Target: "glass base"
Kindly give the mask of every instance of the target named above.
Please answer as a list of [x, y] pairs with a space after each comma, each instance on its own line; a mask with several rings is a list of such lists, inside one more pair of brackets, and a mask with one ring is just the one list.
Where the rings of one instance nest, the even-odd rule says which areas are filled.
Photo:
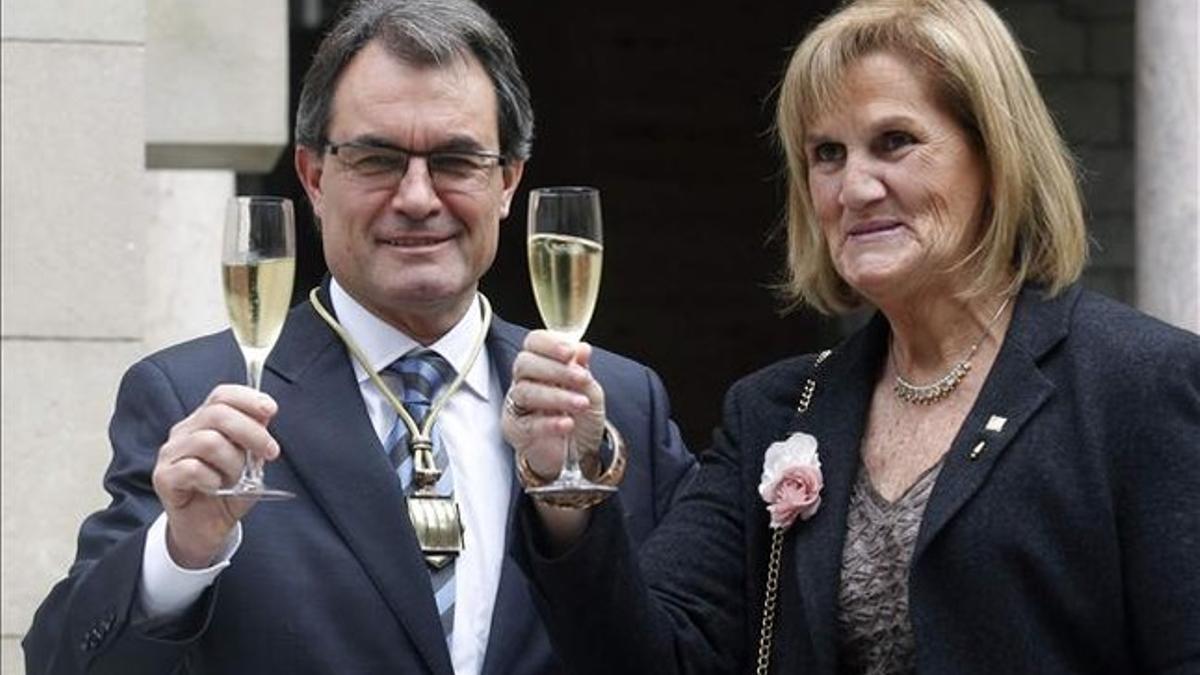
[[532, 496], [544, 497], [551, 496], [576, 497], [601, 497], [617, 492], [617, 487], [594, 483], [586, 479], [581, 478], [576, 480], [562, 480], [543, 486], [526, 488], [525, 493]]
[[280, 501], [295, 498], [295, 494], [288, 491], [268, 487], [261, 484], [242, 482], [231, 487], [218, 489], [213, 494], [218, 497], [229, 499], [243, 499], [257, 501]]

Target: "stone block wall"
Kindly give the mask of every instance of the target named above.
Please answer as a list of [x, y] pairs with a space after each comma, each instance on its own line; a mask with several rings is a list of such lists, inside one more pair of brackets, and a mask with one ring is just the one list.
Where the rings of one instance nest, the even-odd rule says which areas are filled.
[[106, 502], [98, 479], [108, 458], [105, 428], [121, 370], [140, 350], [145, 216], [148, 212], [142, 189], [144, 7], [138, 2], [111, 0], [83, 3], [60, 0], [24, 3], [4, 0], [0, 22], [0, 98], [3, 102], [0, 185], [0, 224], [3, 289], [0, 317], [0, 371], [3, 533], [0, 665], [4, 673], [23, 673], [19, 642], [40, 600], [74, 557], [74, 534], [83, 516]]
[[1091, 260], [1084, 276], [1085, 285], [1129, 304], [1135, 304], [1134, 141], [1134, 0], [991, 0], [1021, 41], [1038, 84], [1081, 168], [1083, 190], [1090, 241]]
[[[108, 503], [100, 481], [111, 454], [105, 432], [122, 372], [142, 355], [165, 344], [224, 326], [218, 270], [224, 202], [234, 189], [234, 168], [261, 170], [277, 158], [287, 138], [287, 2], [165, 0], [1, 0], [0, 5], [0, 126], [0, 274], [4, 298], [0, 305], [0, 456], [3, 556], [0, 560], [0, 673], [24, 672], [20, 641], [48, 589], [66, 573], [75, 553], [75, 535], [84, 516]], [[202, 77], [203, 56], [178, 44], [187, 39], [227, 54], [250, 48], [256, 68], [223, 79]], [[153, 172], [146, 169], [148, 147], [169, 150], [158, 154]], [[204, 99], [210, 107], [190, 104], [188, 95]], [[172, 169], [206, 167], [206, 171]]]

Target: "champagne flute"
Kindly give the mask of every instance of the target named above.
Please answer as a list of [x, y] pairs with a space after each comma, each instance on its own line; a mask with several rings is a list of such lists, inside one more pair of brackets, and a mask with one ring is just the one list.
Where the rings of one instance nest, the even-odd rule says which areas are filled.
[[[295, 269], [295, 244], [293, 203], [287, 198], [262, 196], [232, 197], [228, 202], [223, 242], [222, 275], [225, 301], [233, 332], [246, 362], [249, 387], [260, 390], [263, 366], [281, 332], [289, 308]], [[245, 464], [239, 480], [235, 485], [217, 490], [214, 494], [222, 497], [261, 500], [279, 500], [294, 497], [291, 492], [266, 487], [263, 478], [263, 462], [247, 450]]]
[[[578, 341], [584, 333], [592, 317], [600, 285], [603, 248], [599, 190], [588, 187], [548, 187], [531, 191], [529, 199], [528, 226], [528, 257], [535, 300], [544, 324], [550, 330], [572, 341]], [[615, 492], [616, 487], [597, 484], [583, 476], [573, 437], [567, 436], [564, 462], [558, 478], [545, 486], [527, 488], [526, 492], [535, 495], [582, 495]]]

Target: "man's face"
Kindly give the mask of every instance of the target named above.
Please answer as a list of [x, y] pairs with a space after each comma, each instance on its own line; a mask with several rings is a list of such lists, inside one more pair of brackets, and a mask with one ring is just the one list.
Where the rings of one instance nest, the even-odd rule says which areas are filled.
[[[524, 165], [517, 161], [501, 167], [489, 163], [476, 187], [465, 191], [434, 187], [426, 157], [411, 156], [406, 172], [392, 172], [393, 180], [366, 180], [340, 155], [297, 148], [296, 167], [322, 226], [323, 251], [330, 271], [344, 289], [367, 309], [419, 340], [431, 342], [452, 326], [469, 306], [479, 280], [492, 263], [497, 249], [499, 221], [506, 217]], [[436, 66], [415, 66], [399, 60], [375, 41], [362, 49], [345, 68], [336, 87], [326, 136], [330, 145], [385, 146], [419, 153], [465, 151], [499, 152], [497, 101], [492, 83], [478, 62], [471, 56]]]

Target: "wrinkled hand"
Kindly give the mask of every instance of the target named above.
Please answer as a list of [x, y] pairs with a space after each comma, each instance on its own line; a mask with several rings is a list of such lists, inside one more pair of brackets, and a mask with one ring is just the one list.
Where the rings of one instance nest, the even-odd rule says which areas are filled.
[[502, 419], [503, 435], [517, 452], [524, 454], [534, 472], [548, 480], [557, 476], [565, 458], [565, 437], [573, 436], [581, 462], [586, 466], [595, 458], [604, 433], [605, 408], [603, 390], [588, 369], [592, 349], [587, 343], [572, 343], [549, 331], [539, 330], [528, 333], [521, 352], [514, 361], [512, 380], [508, 395], [519, 416], [506, 404]]
[[267, 431], [266, 426], [277, 411], [277, 405], [270, 397], [246, 386], [223, 384], [215, 388], [199, 408], [172, 427], [168, 439], [160, 449], [152, 478], [155, 491], [167, 515], [167, 549], [175, 563], [186, 568], [199, 568], [209, 565], [235, 524], [253, 507], [253, 501], [242, 499], [222, 499], [211, 494], [216, 489], [233, 485], [241, 475], [246, 450], [267, 461], [275, 459], [280, 451], [278, 444]]

